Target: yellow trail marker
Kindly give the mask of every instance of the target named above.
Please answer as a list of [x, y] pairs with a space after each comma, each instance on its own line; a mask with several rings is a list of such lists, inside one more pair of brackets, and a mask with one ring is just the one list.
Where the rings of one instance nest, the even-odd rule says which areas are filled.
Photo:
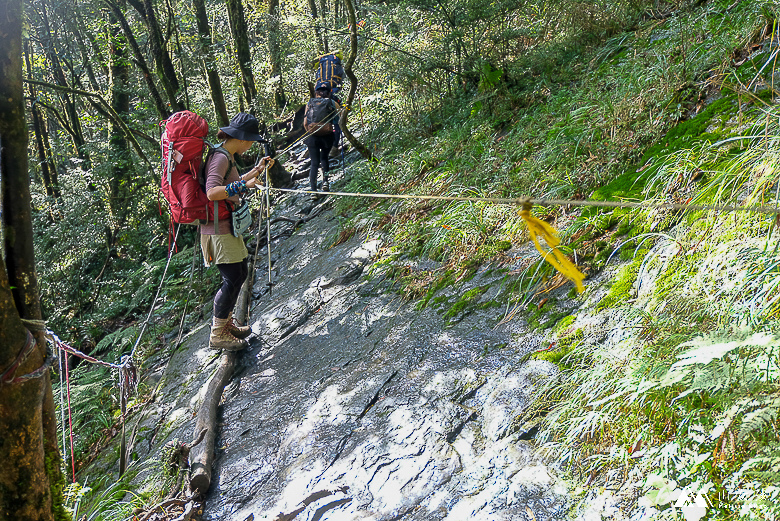
[[[560, 241], [556, 230], [545, 222], [532, 216], [530, 212], [530, 207], [525, 207], [520, 211], [520, 215], [526, 223], [528, 227], [530, 237], [538, 251], [542, 254], [544, 259], [554, 267], [558, 271], [574, 283], [579, 294], [585, 290], [582, 282], [585, 277], [569, 259], [557, 249]], [[550, 252], [545, 252], [542, 248], [539, 241], [539, 237], [543, 238], [550, 248]]]

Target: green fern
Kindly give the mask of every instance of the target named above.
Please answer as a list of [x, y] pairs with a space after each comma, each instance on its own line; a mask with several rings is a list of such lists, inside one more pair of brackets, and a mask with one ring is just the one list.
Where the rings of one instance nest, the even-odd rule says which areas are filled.
[[768, 426], [777, 420], [780, 415], [780, 397], [769, 397], [758, 400], [753, 400], [750, 404], [760, 407], [744, 415], [744, 417], [741, 424], [738, 437], [738, 441], [744, 440], [747, 436]]

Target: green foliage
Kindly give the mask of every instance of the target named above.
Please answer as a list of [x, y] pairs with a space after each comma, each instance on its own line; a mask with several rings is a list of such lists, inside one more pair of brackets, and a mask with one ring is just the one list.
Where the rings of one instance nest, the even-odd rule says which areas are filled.
[[[407, 0], [360, 5], [366, 23], [359, 39], [358, 92], [348, 124], [380, 159], [350, 164], [345, 191], [431, 195], [719, 202], [763, 204], [775, 195], [779, 117], [774, 106], [772, 48], [750, 49], [776, 28], [777, 6], [767, 1], [670, 4], [665, 18], [643, 15], [659, 5], [635, 1], [539, 3]], [[560, 364], [563, 380], [545, 391], [549, 415], [548, 440], [564, 464], [582, 464], [586, 471], [632, 464], [631, 450], [640, 434], [648, 447], [640, 465], [655, 493], [650, 502], [666, 506], [665, 493], [699, 480], [719, 491], [749, 490], [760, 499], [755, 515], [773, 511], [778, 494], [765, 486], [777, 468], [777, 375], [758, 370], [768, 347], [744, 343], [710, 360], [684, 342], [720, 327], [740, 323], [760, 330], [773, 328], [780, 309], [780, 260], [772, 244], [750, 245], [751, 239], [774, 230], [771, 218], [736, 219], [700, 214], [622, 210], [573, 212], [553, 209], [543, 216], [562, 228], [563, 250], [596, 271], [615, 256], [630, 261], [596, 309], [622, 307], [641, 269], [660, 270], [649, 310], [637, 310], [635, 342], [607, 354], [585, 340], [588, 330], [567, 331], [574, 319], [553, 306], [527, 305], [556, 272], [535, 256], [506, 278], [499, 298], [539, 331], [557, 326], [557, 350], [537, 355]], [[85, 144], [78, 152], [50, 113], [52, 160], [58, 165], [60, 197], [47, 195], [40, 181], [42, 169], [37, 157], [32, 162], [35, 244], [47, 324], [62, 337], [113, 362], [128, 351], [157, 290], [168, 254], [168, 222], [158, 214], [155, 175], [135, 160], [119, 180], [104, 116], [78, 99]], [[343, 230], [381, 229], [388, 237], [388, 255], [381, 263], [404, 296], [435, 304], [450, 320], [480, 305], [485, 288], [475, 288], [452, 302], [440, 290], [471, 278], [481, 264], [506, 260], [506, 250], [527, 240], [516, 206], [458, 201], [449, 203], [381, 202], [349, 198], [336, 201]], [[274, 52], [285, 72], [272, 78], [256, 78], [259, 95], [251, 109], [270, 125], [279, 112], [271, 100], [279, 85], [287, 91], [290, 109], [307, 100], [311, 58], [319, 53], [307, 2], [285, 2], [276, 18], [257, 9], [246, 12], [256, 46], [251, 68], [271, 71], [269, 53]], [[164, 333], [187, 300], [196, 321], [214, 293], [217, 277], [196, 267], [197, 231], [184, 227], [179, 243], [189, 245], [173, 256], [156, 312], [166, 318], [150, 326], [147, 340]], [[106, 369], [79, 367], [72, 376], [77, 452], [84, 453], [114, 424], [115, 394]], [[205, 80], [196, 73], [202, 67], [191, 16], [183, 13], [170, 26], [184, 50], [175, 62], [189, 82], [183, 87], [188, 106], [216, 122]], [[157, 164], [158, 118], [138, 73], [127, 87], [134, 104], [126, 118], [146, 154]], [[55, 46], [66, 61], [97, 72], [93, 91], [105, 89], [106, 41], [87, 39], [97, 52], [81, 54], [69, 29], [62, 29]], [[232, 52], [217, 52], [216, 65], [232, 108], [245, 104]], [[689, 236], [677, 236], [682, 254], [666, 260], [643, 243], [675, 225], [689, 226]], [[67, 25], [57, 13], [54, 27], [84, 27], [93, 35], [107, 35], [104, 18], [91, 16], [91, 6], [77, 2]], [[333, 49], [347, 24], [340, 9], [318, 20]], [[33, 39], [32, 78], [50, 79], [52, 67]], [[413, 271], [404, 260], [417, 256], [441, 263], [439, 269]], [[724, 441], [733, 434], [750, 446], [723, 454]], [[57, 108], [65, 101], [44, 90], [35, 101]], [[215, 27], [227, 26], [223, 11], [213, 15]], [[42, 24], [33, 12], [29, 21], [33, 35]], [[222, 51], [227, 41], [217, 35], [213, 49]]]
[[[118, 409], [117, 387], [112, 380], [111, 370], [101, 366], [93, 366], [83, 362], [76, 369], [71, 371], [70, 406], [74, 444], [77, 456], [86, 455], [91, 447], [103, 437], [106, 431], [110, 430], [114, 423], [113, 411]], [[65, 410], [65, 424], [58, 425], [61, 430], [69, 431], [70, 421]], [[60, 409], [62, 404], [58, 403], [57, 419], [61, 422], [64, 413]], [[54, 393], [59, 396], [60, 390], [59, 385], [54, 384]], [[62, 386], [68, 385], [63, 381]]]
[[[90, 486], [76, 482], [67, 486], [65, 490], [65, 508], [72, 516], [80, 521], [123, 521], [129, 518], [137, 505], [133, 500], [133, 493], [130, 483], [139, 471], [132, 467], [119, 479], [114, 481], [109, 477], [105, 476], [98, 479]], [[126, 499], [129, 494], [131, 499]]]

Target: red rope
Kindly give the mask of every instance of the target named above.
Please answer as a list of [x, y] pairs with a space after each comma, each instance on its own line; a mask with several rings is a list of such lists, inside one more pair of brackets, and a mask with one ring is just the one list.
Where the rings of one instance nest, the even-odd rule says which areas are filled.
[[69, 422], [69, 429], [72, 467], [73, 483], [76, 483], [75, 470], [75, 457], [73, 437], [72, 420], [71, 400], [70, 393], [70, 385], [67, 352], [63, 353], [65, 361], [65, 370], [67, 389], [68, 416]]
[[83, 359], [90, 363], [96, 364], [116, 369], [119, 369], [123, 366], [116, 364], [114, 364], [97, 359], [82, 352], [74, 348], [68, 344], [59, 340], [59, 339], [55, 337], [55, 343], [58, 347], [66, 352]]

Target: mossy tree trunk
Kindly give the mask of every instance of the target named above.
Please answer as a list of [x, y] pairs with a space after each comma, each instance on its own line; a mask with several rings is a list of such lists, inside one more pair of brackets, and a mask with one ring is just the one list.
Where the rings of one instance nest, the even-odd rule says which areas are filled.
[[320, 9], [319, 13], [320, 17], [320, 24], [324, 31], [323, 31], [322, 35], [323, 49], [324, 53], [329, 53], [330, 51], [328, 38], [327, 33], [327, 0], [320, 0]]
[[164, 101], [154, 81], [154, 77], [148, 65], [139, 45], [125, 16], [124, 11], [117, 3], [109, 0], [104, 0], [111, 10], [113, 15], [122, 28], [127, 42], [133, 54], [134, 61], [140, 70], [156, 109], [161, 119], [167, 119], [171, 113]]
[[[40, 7], [40, 20], [41, 24], [38, 28], [38, 38], [43, 48], [50, 67], [50, 71], [56, 84], [63, 87], [70, 87], [64, 71], [57, 44], [49, 18], [49, 13], [52, 9], [45, 0], [41, 0]], [[82, 167], [86, 170], [91, 169], [91, 161], [84, 136], [75, 97], [63, 92], [60, 97], [63, 106], [67, 121], [66, 129], [71, 136], [77, 155], [83, 162]], [[4, 0], [9, 2], [13, 0]]]
[[271, 78], [279, 78], [275, 88], [274, 95], [276, 108], [281, 112], [287, 106], [287, 100], [284, 88], [282, 74], [282, 59], [280, 47], [280, 37], [281, 39], [280, 26], [279, 0], [269, 0], [267, 15], [268, 17], [268, 41], [269, 59], [271, 66]]
[[[119, 122], [112, 119], [109, 125], [109, 152], [108, 156], [111, 170], [109, 176], [109, 205], [113, 219], [110, 243], [113, 243], [118, 230], [124, 226], [127, 214], [130, 210], [130, 190], [133, 174], [133, 163], [124, 130]], [[110, 89], [111, 95], [110, 104], [117, 117], [127, 122], [130, 112], [129, 67], [127, 48], [127, 42], [122, 32], [121, 24], [110, 10], [108, 16], [108, 34], [110, 65]], [[123, 0], [118, 0], [119, 8], [123, 7]]]
[[[2, 243], [4, 259], [0, 261], [0, 376], [13, 366], [18, 355], [26, 345], [28, 334], [21, 318], [40, 322], [41, 314], [37, 279], [34, 266], [27, 151], [28, 137], [24, 114], [22, 79], [22, 3], [14, 0], [0, 0], [0, 34], [4, 34], [4, 45], [0, 46], [0, 131], [0, 173], [2, 177]], [[0, 383], [0, 458], [5, 468], [0, 475], [0, 518], [18, 521], [36, 521], [62, 519], [60, 456], [57, 450], [54, 411], [48, 372], [44, 376], [15, 383]], [[42, 366], [46, 357], [45, 342], [42, 331], [36, 330], [31, 352], [4, 380], [29, 373]]]
[[212, 101], [217, 119], [221, 126], [228, 126], [229, 120], [224, 95], [217, 69], [215, 56], [212, 48], [211, 33], [208, 17], [204, 0], [193, 0], [193, 5], [199, 36], [200, 50], [203, 61]]
[[241, 74], [243, 96], [249, 112], [254, 114], [256, 111], [254, 105], [257, 94], [254, 76], [252, 70], [252, 64], [251, 55], [247, 33], [247, 26], [244, 14], [243, 4], [241, 0], [226, 0], [230, 29], [233, 40], [236, 56]]
[[[58, 184], [56, 167], [52, 156], [47, 123], [44, 117], [36, 103], [37, 99], [37, 89], [32, 83], [29, 87], [31, 103], [31, 112], [36, 148], [41, 169], [41, 176], [46, 194], [50, 197], [59, 198], [61, 194]], [[25, 64], [28, 78], [32, 76], [32, 70], [30, 56], [30, 42], [26, 39], [24, 47]]]
[[368, 160], [373, 160], [373, 155], [369, 149], [358, 140], [350, 131], [348, 127], [349, 110], [354, 100], [357, 88], [357, 78], [352, 69], [357, 56], [358, 46], [357, 23], [353, 0], [343, 0], [347, 11], [350, 27], [350, 54], [344, 66], [345, 75], [350, 79], [350, 86], [345, 104], [346, 109], [342, 111], [340, 125], [343, 133], [353, 147], [358, 150], [363, 157]]
[[168, 97], [172, 113], [186, 108], [179, 99], [181, 89], [177, 74], [168, 50], [166, 41], [155, 11], [152, 0], [129, 0], [130, 5], [136, 10], [144, 21], [148, 31], [148, 42], [154, 61], [157, 74]]
[[315, 0], [308, 0], [310, 10], [313, 23], [313, 29], [318, 46], [318, 49], [321, 54], [325, 52], [325, 43], [321, 32], [319, 26], [320, 21], [318, 14], [318, 8]]

